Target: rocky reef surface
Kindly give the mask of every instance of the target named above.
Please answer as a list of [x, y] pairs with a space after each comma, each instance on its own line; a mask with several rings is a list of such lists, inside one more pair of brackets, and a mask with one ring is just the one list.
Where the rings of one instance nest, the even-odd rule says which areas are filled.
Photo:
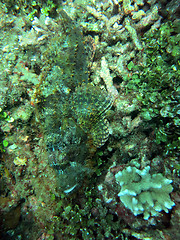
[[180, 6], [179, 1], [153, 0], [100, 0], [32, 1], [17, 0], [9, 1], [2, 1], [0, 3], [0, 39], [1, 44], [0, 59], [0, 191], [0, 239], [39, 239], [53, 240], [70, 239], [98, 240], [107, 239], [160, 239], [180, 239], [180, 207], [179, 175], [180, 165], [180, 82]]

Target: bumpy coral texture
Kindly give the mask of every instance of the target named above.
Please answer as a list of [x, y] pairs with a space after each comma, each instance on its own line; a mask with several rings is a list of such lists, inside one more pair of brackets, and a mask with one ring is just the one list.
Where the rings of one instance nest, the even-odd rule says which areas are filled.
[[71, 99], [71, 103], [73, 115], [77, 122], [84, 131], [85, 132], [89, 134], [93, 141], [94, 146], [96, 147], [100, 147], [107, 141], [109, 134], [109, 124], [107, 120], [106, 118], [105, 120], [105, 115], [108, 110], [112, 105], [112, 100], [110, 96], [104, 91], [97, 86], [95, 86], [89, 83], [87, 84], [83, 83], [80, 87], [76, 88], [76, 90]]
[[134, 167], [129, 167], [119, 172], [115, 175], [116, 181], [121, 187], [121, 189], [118, 195], [120, 199], [125, 206], [132, 211], [134, 215], [144, 214], [144, 219], [146, 220], [151, 216], [158, 216], [159, 212], [163, 210], [167, 213], [175, 204], [171, 200], [169, 194], [173, 189], [171, 185], [172, 180], [167, 179], [161, 174], [155, 174], [151, 175], [149, 172], [150, 166], [145, 167], [142, 171]]

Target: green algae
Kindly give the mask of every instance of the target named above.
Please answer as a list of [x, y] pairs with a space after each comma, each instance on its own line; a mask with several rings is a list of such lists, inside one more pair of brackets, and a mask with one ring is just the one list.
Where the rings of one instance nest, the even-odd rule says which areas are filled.
[[[143, 52], [145, 56], [145, 61], [143, 66], [134, 66], [131, 61], [128, 65], [129, 70], [135, 71], [127, 85], [127, 89], [130, 89], [137, 93], [136, 95], [138, 100], [141, 104], [141, 115], [145, 121], [150, 121], [155, 128], [156, 140], [157, 144], [166, 143], [166, 153], [176, 154], [179, 144], [179, 130], [180, 126], [179, 121], [179, 87], [180, 70], [179, 63], [180, 51], [174, 49], [179, 49], [179, 39], [178, 20], [172, 22], [167, 22], [161, 25], [160, 29], [146, 32], [142, 40], [147, 44]], [[176, 151], [172, 146], [176, 144]], [[140, 74], [136, 74], [138, 70]]]

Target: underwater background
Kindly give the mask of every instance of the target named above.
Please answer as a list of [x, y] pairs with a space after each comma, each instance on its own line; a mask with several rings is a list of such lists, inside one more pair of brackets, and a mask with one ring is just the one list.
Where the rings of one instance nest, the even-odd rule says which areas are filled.
[[108, 239], [131, 240], [135, 239], [162, 240], [180, 239], [180, 183], [179, 179], [180, 171], [180, 2], [176, 0], [85, 0], [49, 0], [45, 1], [19, 0], [0, 0], [0, 175], [0, 240], [61, 240], [65, 239], [102, 240]]

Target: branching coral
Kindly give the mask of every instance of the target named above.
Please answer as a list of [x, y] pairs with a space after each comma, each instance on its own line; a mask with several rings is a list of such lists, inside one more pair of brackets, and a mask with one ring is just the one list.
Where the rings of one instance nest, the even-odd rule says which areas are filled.
[[142, 171], [134, 167], [129, 166], [122, 171], [120, 171], [115, 175], [116, 181], [121, 187], [121, 189], [118, 195], [120, 199], [125, 206], [132, 211], [134, 215], [144, 214], [144, 219], [147, 220], [150, 216], [158, 216], [158, 213], [163, 210], [167, 213], [175, 204], [170, 200], [169, 194], [173, 189], [170, 183], [173, 181], [166, 178], [161, 174], [155, 174], [151, 175], [149, 172], [150, 166], [145, 167]]

